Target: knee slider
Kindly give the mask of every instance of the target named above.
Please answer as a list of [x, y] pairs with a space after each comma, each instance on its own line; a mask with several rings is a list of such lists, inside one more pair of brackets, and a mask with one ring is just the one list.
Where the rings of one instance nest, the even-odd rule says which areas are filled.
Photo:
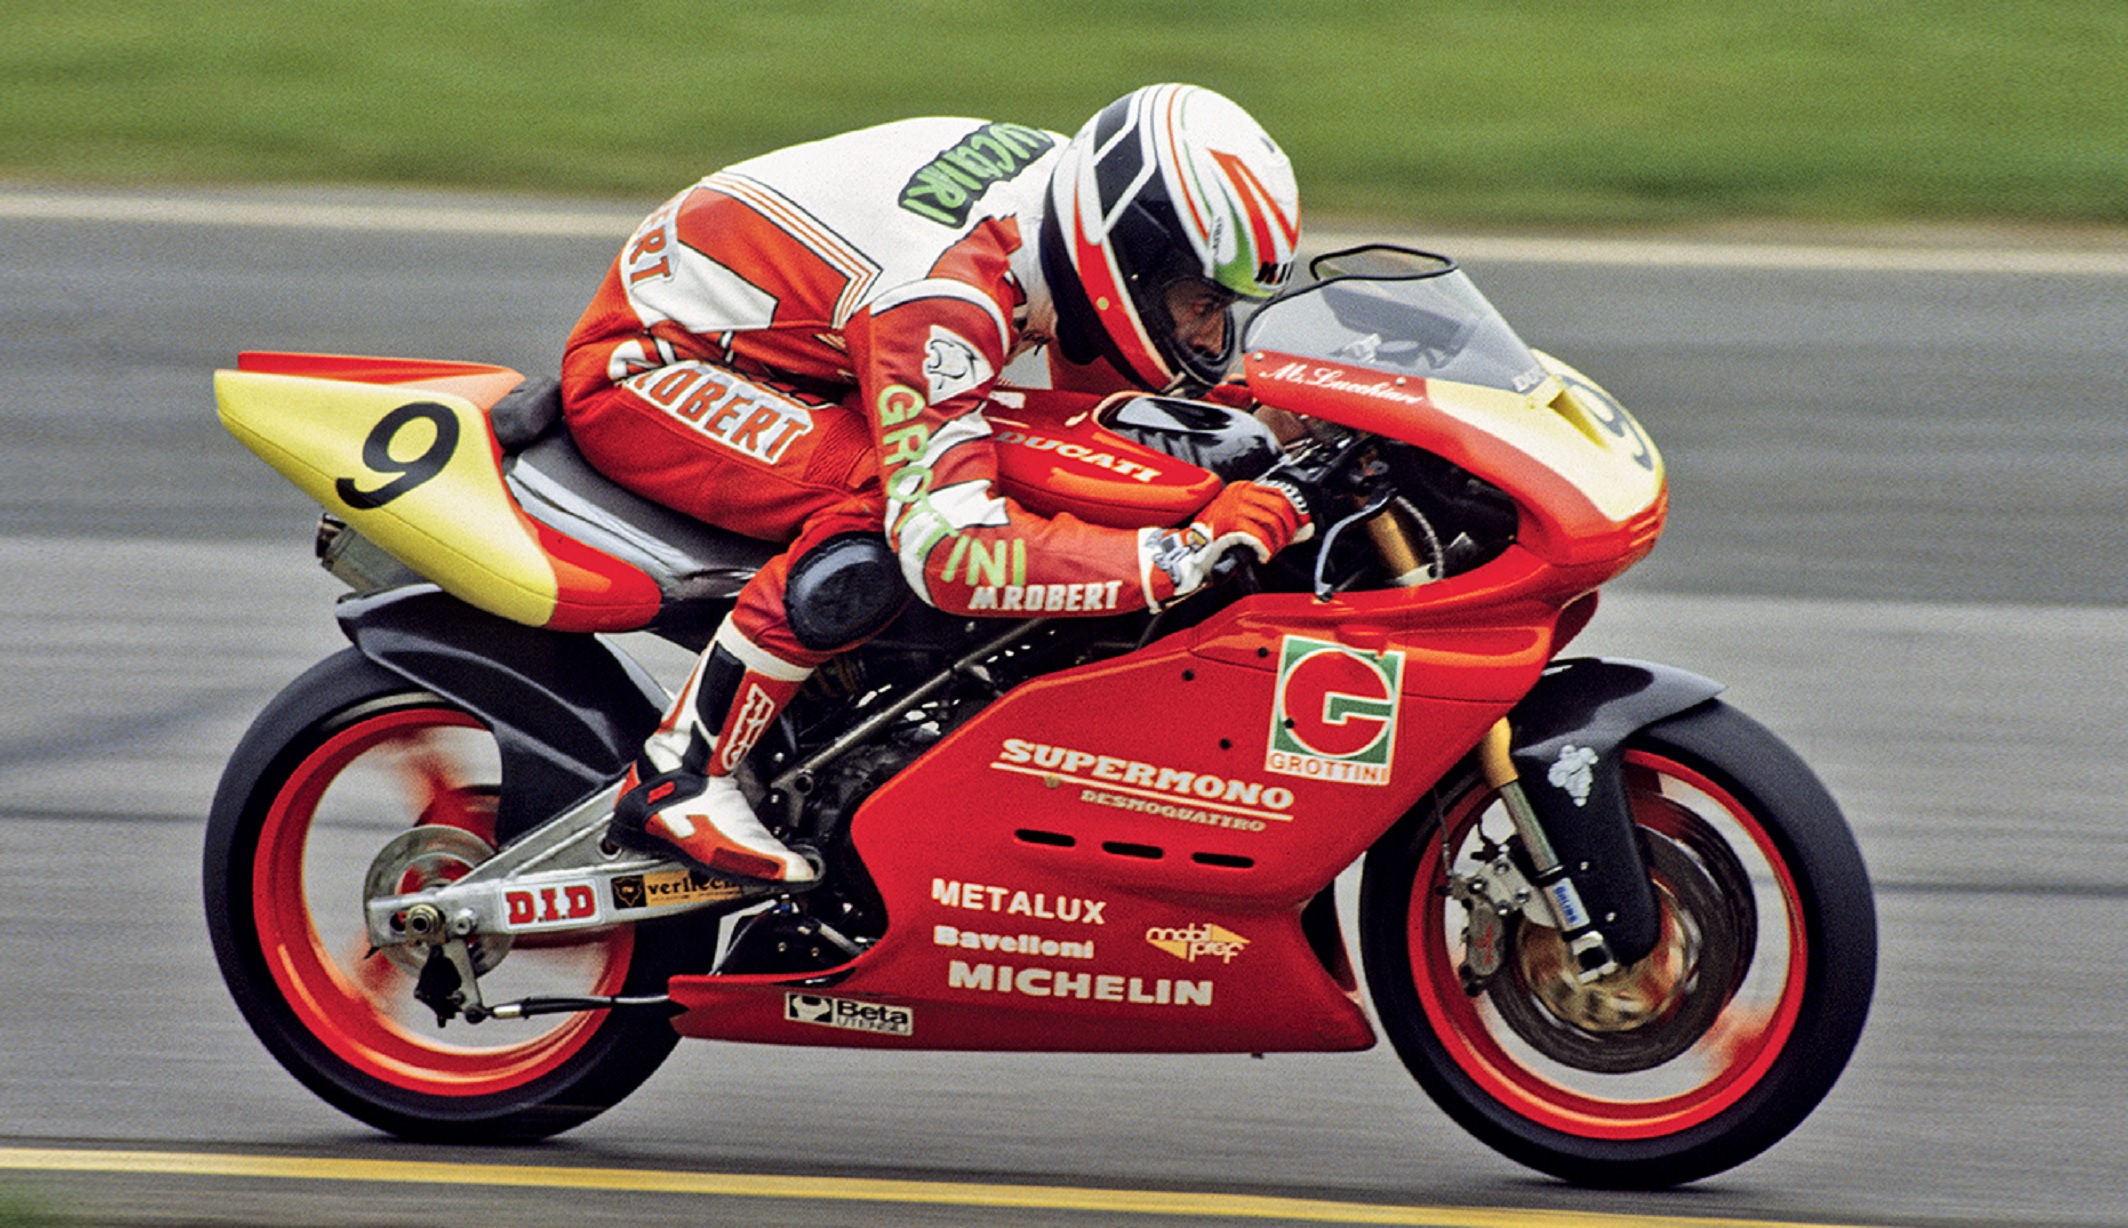
[[785, 612], [794, 638], [804, 647], [818, 651], [834, 650], [859, 642], [882, 630], [903, 609], [911, 595], [894, 554], [879, 534], [853, 533], [832, 537], [793, 564], [785, 581]]

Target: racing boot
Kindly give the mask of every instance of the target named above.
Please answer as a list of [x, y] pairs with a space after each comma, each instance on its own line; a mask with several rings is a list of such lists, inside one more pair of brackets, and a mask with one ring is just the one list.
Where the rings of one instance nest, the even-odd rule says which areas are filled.
[[732, 774], [812, 671], [781, 660], [752, 643], [728, 618], [721, 626], [660, 726], [649, 738], [624, 781], [614, 814], [615, 826], [717, 874], [803, 886], [818, 880], [816, 866], [778, 840], [758, 819]]

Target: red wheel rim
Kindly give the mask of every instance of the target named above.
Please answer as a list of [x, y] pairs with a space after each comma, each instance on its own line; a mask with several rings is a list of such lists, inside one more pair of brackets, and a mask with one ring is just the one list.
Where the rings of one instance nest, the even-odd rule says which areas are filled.
[[[529, 1084], [566, 1063], [592, 1039], [601, 1018], [594, 1014], [556, 1016], [554, 1025], [535, 1036], [482, 1046], [454, 1044], [443, 1031], [419, 1032], [398, 1017], [410, 999], [409, 984], [382, 954], [362, 956], [367, 944], [358, 909], [320, 919], [311, 900], [305, 864], [321, 809], [333, 785], [369, 755], [392, 755], [446, 730], [485, 730], [467, 714], [441, 707], [412, 707], [362, 718], [331, 736], [297, 765], [267, 810], [253, 862], [251, 900], [261, 950], [276, 986], [303, 1028], [350, 1066], [402, 1089], [429, 1095], [469, 1097], [508, 1091]], [[577, 992], [620, 993], [632, 951], [632, 927], [618, 927], [570, 950], [590, 956], [589, 985]], [[424, 754], [413, 774], [435, 788], [436, 764]], [[360, 884], [364, 865], [334, 866]], [[408, 826], [424, 808], [416, 805], [404, 820]], [[334, 942], [349, 955], [335, 956]]]
[[[1715, 815], [1732, 851], [1746, 860], [1760, 896], [1759, 952], [1747, 981], [1723, 1012], [1681, 1069], [1643, 1078], [1603, 1076], [1550, 1066], [1505, 1028], [1492, 1008], [1466, 994], [1458, 975], [1461, 936], [1437, 887], [1445, 882], [1443, 842], [1436, 837], [1422, 854], [1410, 904], [1408, 932], [1412, 973], [1427, 1024], [1452, 1061], [1488, 1095], [1518, 1116], [1562, 1133], [1594, 1139], [1629, 1140], [1670, 1136], [1713, 1118], [1730, 1108], [1762, 1081], [1786, 1046], [1802, 1003], [1809, 956], [1799, 894], [1784, 858], [1756, 818], [1716, 783], [1685, 765], [1652, 754], [1627, 753], [1637, 821], [1671, 838]], [[1494, 799], [1483, 789], [1466, 794], [1443, 819], [1451, 849], [1458, 846]], [[1661, 782], [1661, 799], [1644, 791], [1650, 779]], [[1684, 1087], [1650, 1086], [1684, 1080]]]

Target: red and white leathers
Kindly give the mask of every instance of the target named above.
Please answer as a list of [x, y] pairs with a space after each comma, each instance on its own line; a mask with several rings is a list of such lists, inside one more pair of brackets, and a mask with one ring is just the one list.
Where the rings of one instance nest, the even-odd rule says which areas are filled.
[[[785, 593], [792, 568], [823, 543], [853, 532], [885, 535], [911, 591], [941, 611], [970, 615], [979, 577], [1021, 585], [1070, 584], [1109, 596], [1097, 614], [1161, 605], [1199, 586], [1217, 555], [1238, 541], [1265, 558], [1304, 528], [1304, 515], [1280, 488], [1233, 483], [1185, 529], [1127, 530], [1032, 514], [1001, 494], [985, 400], [1008, 361], [1050, 340], [1056, 312], [1035, 243], [1062, 137], [1015, 124], [943, 118], [901, 121], [767, 154], [709, 175], [656, 210], [629, 239], [568, 341], [562, 374], [568, 425], [595, 467], [639, 493], [728, 530], [792, 545], [747, 584], [719, 638], [755, 676], [774, 679], [778, 709], [810, 669], [854, 643], [807, 642], [794, 628]], [[654, 813], [647, 829], [714, 869], [720, 844], [749, 845], [753, 876], [799, 882], [810, 870], [793, 859], [768, 868], [757, 857], [788, 857], [779, 842], [662, 831]], [[688, 688], [660, 736], [701, 739], [712, 753], [733, 712], [700, 710]], [[1057, 382], [1125, 386], [1112, 370], [1078, 367]], [[706, 753], [706, 775], [728, 779], [734, 755]], [[636, 779], [670, 770], [654, 754], [638, 765]], [[712, 790], [738, 794], [727, 779], [712, 779]]]

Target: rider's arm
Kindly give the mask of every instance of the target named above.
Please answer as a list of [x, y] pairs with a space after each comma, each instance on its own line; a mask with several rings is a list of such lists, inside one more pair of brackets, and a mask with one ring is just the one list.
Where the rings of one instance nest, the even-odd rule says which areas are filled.
[[1010, 348], [1011, 328], [998, 304], [965, 284], [937, 279], [883, 297], [851, 319], [844, 334], [878, 455], [888, 500], [884, 528], [912, 588], [925, 602], [952, 614], [997, 615], [1028, 611], [1098, 614], [1162, 606], [1202, 585], [1218, 555], [1239, 544], [1264, 559], [1286, 544], [1305, 520], [1283, 491], [1246, 482], [1230, 484], [1185, 528], [1132, 530], [1093, 525], [1064, 513], [1048, 518], [1028, 511], [998, 490], [996, 446], [983, 410]]

